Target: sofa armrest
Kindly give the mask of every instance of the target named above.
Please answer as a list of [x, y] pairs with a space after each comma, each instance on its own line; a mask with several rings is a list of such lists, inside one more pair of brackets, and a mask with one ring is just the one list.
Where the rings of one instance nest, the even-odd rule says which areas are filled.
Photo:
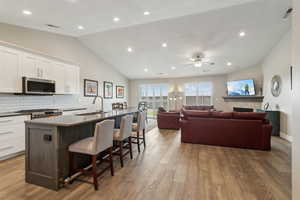
[[264, 150], [271, 150], [271, 139], [272, 129], [272, 125], [270, 124], [263, 124], [262, 127], [262, 138], [261, 143]]
[[168, 118], [172, 117], [170, 118], [178, 118], [179, 120], [180, 116], [180, 113], [169, 113], [165, 112], [167, 113], [158, 113], [157, 116], [159, 118], [164, 118], [164, 117]]

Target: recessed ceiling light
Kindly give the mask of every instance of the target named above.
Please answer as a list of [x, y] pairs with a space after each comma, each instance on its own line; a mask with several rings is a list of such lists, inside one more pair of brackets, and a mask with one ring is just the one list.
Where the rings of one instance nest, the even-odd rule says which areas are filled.
[[115, 22], [119, 22], [120, 20], [120, 18], [116, 17], [114, 17], [113, 20]]
[[168, 46], [167, 43], [163, 43], [162, 46], [163, 47], [167, 47]]
[[231, 62], [227, 62], [227, 66], [232, 66], [232, 63]]
[[85, 28], [83, 26], [79, 25], [78, 28], [79, 30], [83, 30]]
[[32, 15], [32, 12], [28, 10], [24, 10], [21, 12], [25, 15]]
[[144, 71], [147, 72], [149, 71], [148, 68], [145, 68]]
[[128, 47], [127, 50], [128, 52], [132, 52], [134, 50], [130, 47]]
[[145, 11], [144, 14], [146, 16], [151, 14], [149, 11]]
[[247, 34], [243, 31], [241, 31], [239, 34], [240, 37], [243, 37]]
[[177, 68], [174, 66], [172, 66], [171, 69], [174, 70]]

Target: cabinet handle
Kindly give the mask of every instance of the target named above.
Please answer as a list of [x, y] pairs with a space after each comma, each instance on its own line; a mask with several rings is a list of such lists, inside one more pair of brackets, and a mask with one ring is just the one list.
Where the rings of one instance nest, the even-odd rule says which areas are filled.
[[9, 119], [11, 120], [4, 120], [0, 121], [0, 123], [10, 122], [14, 120]]
[[0, 135], [3, 135], [11, 134], [15, 133], [11, 131], [7, 131], [5, 132], [0, 132]]
[[6, 151], [4, 150], [12, 149], [14, 147], [12, 146], [8, 146], [6, 147], [0, 148], [0, 151]]

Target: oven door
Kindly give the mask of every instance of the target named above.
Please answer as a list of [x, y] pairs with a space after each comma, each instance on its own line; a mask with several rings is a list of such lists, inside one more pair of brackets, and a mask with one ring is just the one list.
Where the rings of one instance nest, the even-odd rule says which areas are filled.
[[51, 95], [55, 94], [55, 81], [49, 80], [39, 79], [23, 77], [23, 93], [26, 94], [34, 94], [47, 95]]

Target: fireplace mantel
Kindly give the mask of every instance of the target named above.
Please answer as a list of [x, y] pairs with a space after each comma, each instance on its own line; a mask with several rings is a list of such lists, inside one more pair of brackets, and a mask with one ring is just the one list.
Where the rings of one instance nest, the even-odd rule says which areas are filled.
[[229, 102], [229, 101], [240, 102], [263, 102], [264, 96], [223, 96], [224, 101]]

